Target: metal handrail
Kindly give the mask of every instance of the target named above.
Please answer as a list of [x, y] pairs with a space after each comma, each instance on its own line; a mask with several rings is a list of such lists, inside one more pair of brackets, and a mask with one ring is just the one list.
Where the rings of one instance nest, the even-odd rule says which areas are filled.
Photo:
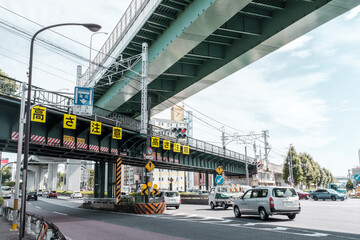
[[[163, 139], [170, 140], [174, 142], [180, 142], [189, 146], [194, 149], [203, 151], [214, 155], [221, 156], [243, 162], [245, 162], [245, 157], [244, 155], [227, 149], [225, 150], [221, 147], [203, 141], [188, 137], [183, 140], [175, 138], [174, 137], [158, 133], [165, 129], [163, 129], [156, 126], [152, 126], [154, 136], [157, 136]], [[111, 111], [94, 106], [93, 111], [99, 121], [110, 125], [114, 125], [128, 129], [136, 132], [140, 132], [140, 121], [131, 118], [124, 115], [112, 112]], [[33, 104], [56, 104], [56, 108], [59, 109], [68, 111], [69, 107], [71, 107], [73, 103], [73, 98], [54, 92], [49, 92], [44, 89], [34, 86], [32, 86], [32, 91], [34, 91], [34, 95]], [[4, 95], [20, 99], [20, 86], [21, 82], [3, 75], [0, 75], [0, 96]], [[247, 156], [249, 164], [253, 164], [255, 159]]]
[[133, 0], [125, 12], [104, 44], [92, 62], [90, 58], [90, 65], [81, 78], [81, 82], [86, 84], [84, 86], [90, 86], [90, 80], [92, 75], [94, 75], [103, 68], [103, 65], [110, 56], [111, 51], [112, 52], [119, 42], [125, 35], [131, 27], [146, 5], [150, 0]]

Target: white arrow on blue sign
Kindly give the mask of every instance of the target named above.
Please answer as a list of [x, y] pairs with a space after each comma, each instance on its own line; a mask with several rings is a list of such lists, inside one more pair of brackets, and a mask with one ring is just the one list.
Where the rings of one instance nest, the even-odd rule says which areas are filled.
[[354, 178], [356, 181], [360, 181], [360, 175], [355, 175]]
[[216, 176], [215, 181], [217, 185], [222, 185], [224, 183], [224, 179], [221, 175], [217, 175], [219, 176]]
[[91, 88], [79, 87], [75, 87], [74, 98], [74, 105], [88, 106], [92, 106], [93, 104], [93, 89]]

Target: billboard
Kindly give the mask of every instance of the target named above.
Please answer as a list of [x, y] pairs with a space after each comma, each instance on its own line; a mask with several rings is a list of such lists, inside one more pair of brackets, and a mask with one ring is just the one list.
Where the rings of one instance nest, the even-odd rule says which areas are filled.
[[8, 159], [1, 159], [1, 164], [6, 164], [10, 161]]

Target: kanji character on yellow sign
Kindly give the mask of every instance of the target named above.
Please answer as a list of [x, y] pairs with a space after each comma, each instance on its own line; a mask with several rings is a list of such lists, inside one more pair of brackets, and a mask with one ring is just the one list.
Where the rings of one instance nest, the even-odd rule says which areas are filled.
[[31, 109], [31, 121], [40, 122], [45, 123], [46, 121], [46, 107], [42, 107], [36, 106]]
[[189, 155], [187, 154], [189, 154], [189, 146], [184, 145], [183, 148], [183, 154]]
[[63, 124], [63, 128], [72, 129], [76, 129], [76, 116], [74, 115], [64, 114]]
[[151, 147], [156, 147], [157, 149], [160, 145], [160, 139], [157, 137], [152, 137], [151, 140]]
[[171, 141], [169, 140], [164, 140], [163, 143], [163, 149], [166, 150], [170, 150], [171, 148]]
[[101, 135], [101, 122], [91, 121], [90, 132], [92, 134]]
[[174, 147], [173, 151], [176, 152], [180, 152], [181, 151], [181, 147], [180, 143], [174, 143]]
[[113, 136], [112, 134], [113, 139], [122, 139], [122, 128], [114, 127], [113, 128]]

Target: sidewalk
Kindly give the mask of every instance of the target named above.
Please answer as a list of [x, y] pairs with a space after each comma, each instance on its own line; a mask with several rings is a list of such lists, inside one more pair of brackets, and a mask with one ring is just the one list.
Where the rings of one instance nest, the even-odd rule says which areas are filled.
[[[18, 240], [19, 238], [19, 231], [10, 231], [10, 230], [12, 226], [11, 222], [7, 221], [6, 217], [0, 216], [0, 240]], [[32, 240], [36, 239], [35, 236], [33, 236], [25, 235], [25, 240]]]

